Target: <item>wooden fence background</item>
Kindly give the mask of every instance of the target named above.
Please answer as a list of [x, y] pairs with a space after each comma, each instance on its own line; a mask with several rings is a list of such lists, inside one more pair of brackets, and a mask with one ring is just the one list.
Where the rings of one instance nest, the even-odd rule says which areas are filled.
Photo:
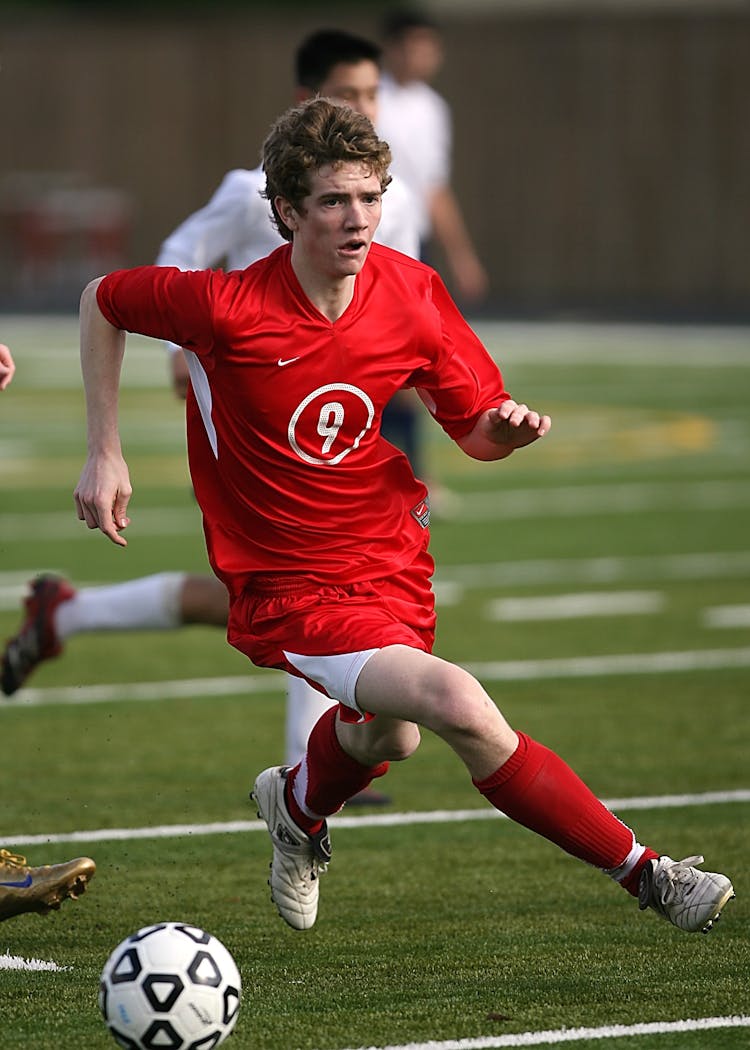
[[[455, 186], [492, 283], [489, 309], [504, 312], [571, 311], [700, 314], [734, 318], [750, 311], [750, 9], [707, 3], [648, 12], [643, 6], [558, 9], [544, 16], [535, 6], [445, 11], [446, 64], [436, 85], [452, 104], [455, 121]], [[108, 267], [152, 261], [165, 234], [205, 201], [229, 168], [256, 165], [259, 145], [272, 119], [291, 101], [293, 51], [304, 34], [325, 24], [376, 36], [378, 7], [319, 8], [312, 2], [302, 8], [185, 17], [107, 16], [51, 8], [44, 14], [6, 15], [0, 43], [0, 220], [0, 306], [5, 309], [75, 307], [82, 281]], [[45, 229], [39, 202], [57, 202], [59, 229]]]

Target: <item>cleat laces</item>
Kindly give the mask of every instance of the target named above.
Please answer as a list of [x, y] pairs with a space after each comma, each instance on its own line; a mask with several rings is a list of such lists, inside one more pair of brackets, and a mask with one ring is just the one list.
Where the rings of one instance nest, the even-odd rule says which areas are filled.
[[19, 854], [13, 853], [4, 848], [0, 848], [0, 863], [12, 868], [25, 869], [28, 867], [26, 857]]
[[667, 906], [673, 904], [681, 903], [684, 899], [686, 894], [695, 887], [695, 876], [691, 868], [704, 863], [704, 856], [696, 855], [677, 861], [663, 872], [660, 878], [659, 893], [662, 904]]

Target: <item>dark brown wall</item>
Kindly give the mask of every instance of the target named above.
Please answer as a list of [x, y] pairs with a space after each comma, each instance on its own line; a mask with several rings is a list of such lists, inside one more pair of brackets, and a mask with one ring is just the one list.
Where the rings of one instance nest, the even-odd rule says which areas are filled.
[[[692, 14], [610, 14], [445, 16], [447, 61], [438, 85], [453, 105], [456, 126], [455, 183], [470, 226], [491, 275], [493, 304], [502, 310], [557, 308], [742, 311], [750, 301], [750, 14]], [[324, 23], [374, 34], [377, 18], [328, 9], [326, 18], [312, 5], [302, 11], [187, 19], [105, 19], [61, 14], [7, 23], [1, 39], [0, 126], [3, 130], [0, 182], [4, 240], [0, 260], [0, 305], [44, 305], [44, 279], [57, 284], [50, 297], [72, 302], [85, 269], [99, 261], [67, 259], [62, 273], [21, 272], [17, 226], [10, 221], [19, 192], [19, 171], [54, 184], [63, 173], [78, 173], [78, 182], [124, 189], [133, 208], [124, 262], [151, 262], [165, 233], [207, 199], [228, 168], [257, 164], [258, 147], [271, 120], [291, 99], [291, 56], [304, 34]]]
[[[507, 20], [457, 27], [451, 38], [450, 93], [458, 92], [460, 66], [471, 72], [477, 97], [486, 101], [482, 109], [466, 106], [459, 125], [456, 178], [482, 250], [490, 261], [497, 293], [521, 300], [596, 301], [691, 307], [709, 304], [727, 308], [747, 301], [750, 284], [750, 192], [750, 18], [668, 17], [656, 18], [589, 18]], [[493, 61], [473, 63], [478, 31]], [[491, 204], [485, 224], [478, 202], [489, 195]]]

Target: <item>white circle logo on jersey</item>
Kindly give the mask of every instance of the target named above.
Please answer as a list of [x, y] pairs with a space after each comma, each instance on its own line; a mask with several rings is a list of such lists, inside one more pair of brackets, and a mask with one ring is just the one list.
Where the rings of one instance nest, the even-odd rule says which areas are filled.
[[339, 463], [345, 456], [358, 447], [362, 439], [371, 426], [374, 418], [374, 406], [368, 395], [358, 387], [346, 383], [342, 384], [329, 384], [318, 388], [304, 398], [291, 417], [288, 428], [288, 439], [291, 447], [302, 460], [315, 465], [333, 465]]

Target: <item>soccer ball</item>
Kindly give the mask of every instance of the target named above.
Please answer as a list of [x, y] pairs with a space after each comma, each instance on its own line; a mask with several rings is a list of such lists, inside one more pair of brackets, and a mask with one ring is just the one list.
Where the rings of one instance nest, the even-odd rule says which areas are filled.
[[210, 1050], [222, 1043], [234, 1028], [240, 1005], [241, 979], [232, 955], [218, 939], [201, 929], [186, 923], [165, 922], [143, 928], [124, 940], [113, 950], [102, 971], [99, 994], [99, 1007], [116, 1042], [128, 1050]]

